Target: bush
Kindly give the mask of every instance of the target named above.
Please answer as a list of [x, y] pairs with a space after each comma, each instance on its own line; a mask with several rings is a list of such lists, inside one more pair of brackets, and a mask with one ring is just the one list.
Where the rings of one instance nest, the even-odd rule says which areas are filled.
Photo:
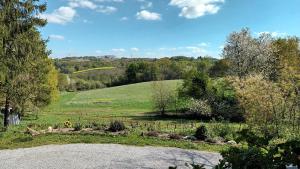
[[67, 128], [71, 128], [72, 126], [72, 124], [69, 120], [64, 122], [64, 127]]
[[75, 123], [74, 127], [74, 131], [80, 131], [82, 128], [82, 124], [80, 123]]
[[54, 124], [53, 129], [59, 129], [60, 127], [60, 125], [58, 124]]
[[188, 110], [189, 108], [188, 112], [195, 115], [195, 116], [206, 117], [210, 117], [211, 115], [212, 110], [211, 109], [210, 105], [209, 105], [207, 100], [201, 100], [191, 99], [191, 100]]
[[256, 147], [258, 146], [252, 147], [231, 147], [227, 150], [222, 152], [223, 159], [220, 163], [216, 168], [229, 169], [241, 169], [239, 168], [248, 169], [253, 169], [251, 168], [260, 169], [284, 169], [289, 165], [300, 167], [300, 141], [295, 140], [289, 141], [285, 143], [277, 145], [270, 145], [266, 147]]
[[208, 136], [208, 134], [206, 126], [203, 125], [199, 127], [196, 129], [195, 137], [200, 140], [205, 140]]
[[235, 147], [231, 147], [230, 149], [221, 153], [223, 157], [222, 161], [218, 167], [221, 168], [220, 165], [222, 165], [222, 168], [227, 169], [242, 169], [240, 168], [247, 169], [273, 169], [277, 169], [272, 167], [268, 158], [268, 152], [265, 150], [260, 148], [254, 147], [247, 148], [241, 147], [243, 148]]
[[224, 123], [217, 123], [213, 125], [212, 126], [210, 130], [212, 135], [210, 136], [214, 137], [215, 136], [224, 138], [226, 141], [233, 140], [235, 140], [237, 136], [236, 136], [237, 134], [233, 127], [227, 122], [222, 122]]
[[122, 131], [126, 129], [124, 128], [126, 128], [124, 123], [120, 121], [113, 121], [115, 122], [111, 122], [109, 127], [109, 131], [114, 132]]

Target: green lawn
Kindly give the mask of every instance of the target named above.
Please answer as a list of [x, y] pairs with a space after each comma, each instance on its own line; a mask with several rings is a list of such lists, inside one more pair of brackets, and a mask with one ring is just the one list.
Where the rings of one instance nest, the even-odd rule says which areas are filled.
[[[117, 143], [144, 146], [142, 145], [163, 146], [167, 146], [201, 150], [210, 151], [219, 151], [227, 147], [226, 146], [214, 145], [203, 143], [193, 143], [189, 141], [182, 141], [145, 137], [140, 136], [142, 132], [147, 132], [149, 129], [165, 133], [175, 133], [179, 134], [190, 135], [194, 133], [196, 128], [200, 125], [200, 121], [174, 118], [161, 118], [153, 115], [153, 106], [151, 102], [152, 92], [152, 82], [145, 83], [141, 83], [123, 86], [94, 90], [80, 92], [66, 93], [61, 93], [59, 100], [40, 111], [37, 120], [34, 115], [25, 117], [20, 126], [10, 127], [8, 131], [0, 133], [0, 149], [11, 148], [27, 147], [50, 144], [85, 143]], [[108, 125], [112, 120], [120, 120], [124, 122], [128, 128], [129, 132], [128, 136], [112, 136], [108, 134], [101, 135], [93, 134], [89, 135], [83, 134], [72, 134], [68, 135], [50, 134], [33, 137], [23, 133], [28, 125], [34, 126], [37, 129], [46, 129], [50, 126], [58, 125], [63, 127], [63, 123], [69, 119], [73, 124], [79, 122], [84, 125], [94, 122], [100, 124]], [[183, 81], [178, 80], [172, 80], [163, 82], [175, 91]], [[222, 125], [217, 123], [207, 123], [208, 128], [214, 130], [213, 126], [217, 126]], [[239, 125], [230, 124], [236, 128]], [[137, 124], [137, 128], [130, 127]]]

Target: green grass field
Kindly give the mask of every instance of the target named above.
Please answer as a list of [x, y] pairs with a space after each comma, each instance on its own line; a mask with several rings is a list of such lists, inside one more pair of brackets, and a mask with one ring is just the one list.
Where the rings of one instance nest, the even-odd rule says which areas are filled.
[[83, 73], [87, 72], [99, 70], [108, 70], [115, 69], [115, 67], [98, 67], [100, 68], [95, 68], [83, 70], [77, 71], [72, 73], [75, 74]]
[[[168, 140], [156, 138], [140, 137], [141, 133], [153, 129], [160, 132], [167, 133], [175, 133], [179, 134], [190, 135], [194, 133], [196, 128], [200, 125], [200, 121], [174, 118], [161, 118], [153, 115], [153, 105], [151, 101], [153, 87], [151, 82], [145, 83], [141, 83], [123, 86], [94, 90], [79, 92], [65, 93], [61, 93], [59, 100], [53, 103], [39, 112], [37, 120], [34, 115], [26, 116], [23, 120], [21, 125], [10, 127], [8, 131], [0, 133], [0, 149], [9, 148], [29, 147], [48, 144], [86, 143], [115, 143], [144, 146], [143, 145], [162, 146], [166, 146], [209, 151], [220, 151], [228, 146], [213, 145], [206, 143], [195, 143], [188, 141]], [[63, 127], [63, 123], [69, 119], [72, 123], [80, 123], [84, 125], [94, 122], [95, 123], [107, 125], [114, 120], [122, 120], [129, 128], [129, 134], [126, 136], [97, 135], [69, 134], [50, 134], [33, 137], [24, 133], [25, 130], [28, 125], [33, 125], [38, 129], [46, 129], [50, 126], [58, 125]], [[183, 83], [179, 80], [171, 80], [162, 82], [166, 85], [175, 90]], [[217, 126], [222, 125], [217, 123], [213, 124], [207, 123], [205, 124], [213, 130], [213, 126]], [[130, 128], [131, 124], [139, 124], [139, 128]], [[238, 127], [238, 125], [230, 124], [233, 126]]]
[[[147, 82], [145, 83], [141, 83], [123, 86], [102, 89], [79, 92], [67, 93], [62, 93], [60, 99], [56, 102], [47, 107], [40, 112], [38, 122], [45, 122], [50, 124], [61, 123], [69, 119], [72, 121], [76, 121], [80, 118], [84, 121], [98, 121], [102, 119], [109, 118], [131, 118], [137, 116], [146, 116], [153, 111], [153, 104], [151, 103], [152, 91], [152, 82]], [[172, 80], [170, 81], [163, 82], [175, 91], [182, 82], [178, 80]]]

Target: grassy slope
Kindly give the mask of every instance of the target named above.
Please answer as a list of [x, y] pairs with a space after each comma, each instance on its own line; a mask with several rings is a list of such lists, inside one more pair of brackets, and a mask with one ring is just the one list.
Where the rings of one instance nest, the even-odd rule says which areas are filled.
[[[146, 83], [141, 83], [123, 86], [102, 89], [79, 92], [69, 93], [62, 93], [61, 97], [59, 101], [47, 107], [40, 115], [40, 120], [45, 120], [49, 123], [62, 122], [68, 120], [76, 120], [80, 119], [89, 121], [103, 119], [103, 118], [120, 117], [141, 116], [149, 112], [153, 111], [152, 108], [153, 106], [151, 102], [152, 92], [152, 82], [144, 82]], [[169, 81], [164, 81], [165, 84], [169, 86], [175, 90], [182, 81], [176, 80], [171, 80]]]
[[[193, 133], [195, 129], [189, 126], [196, 121], [177, 119], [152, 119], [147, 117], [148, 113], [152, 112], [151, 95], [152, 91], [151, 82], [146, 83], [142, 83], [123, 86], [103, 89], [80, 92], [68, 93], [62, 93], [61, 98], [57, 102], [52, 104], [43, 110], [39, 115], [39, 119], [29, 118], [24, 119], [20, 126], [11, 127], [6, 133], [0, 133], [0, 149], [28, 147], [51, 144], [84, 143], [116, 143], [141, 146], [145, 145], [160, 146], [167, 146], [210, 151], [220, 151], [226, 147], [202, 143], [194, 143], [186, 141], [167, 140], [163, 140], [155, 138], [141, 137], [140, 134], [152, 126], [159, 126], [158, 130], [164, 132], [189, 133]], [[62, 124], [69, 119], [74, 123], [80, 121], [83, 123], [93, 122], [108, 123], [115, 118], [119, 119], [139, 122], [144, 127], [131, 131], [127, 137], [121, 136], [97, 135], [89, 135], [75, 134], [67, 135], [51, 134], [34, 137], [24, 133], [25, 128], [29, 123], [38, 124], [44, 129], [55, 124]], [[176, 80], [164, 81], [164, 83], [175, 90], [182, 81]]]

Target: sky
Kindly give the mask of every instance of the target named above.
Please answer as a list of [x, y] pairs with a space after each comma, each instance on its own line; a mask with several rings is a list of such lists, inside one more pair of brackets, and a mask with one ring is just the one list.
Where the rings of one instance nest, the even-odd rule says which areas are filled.
[[261, 32], [269, 32], [273, 37], [296, 36], [300, 36], [300, 0], [47, 0], [48, 7], [46, 12], [39, 17], [47, 19], [48, 23], [45, 27], [40, 28], [43, 38], [49, 39], [48, 47], [52, 52], [51, 57], [55, 58], [59, 58], [71, 56], [93, 56], [114, 55], [120, 57], [147, 57], [156, 58], [182, 55], [195, 57], [202, 56], [209, 56], [220, 58], [226, 39], [231, 32], [238, 31], [245, 27], [249, 27], [254, 36], [258, 36]]

